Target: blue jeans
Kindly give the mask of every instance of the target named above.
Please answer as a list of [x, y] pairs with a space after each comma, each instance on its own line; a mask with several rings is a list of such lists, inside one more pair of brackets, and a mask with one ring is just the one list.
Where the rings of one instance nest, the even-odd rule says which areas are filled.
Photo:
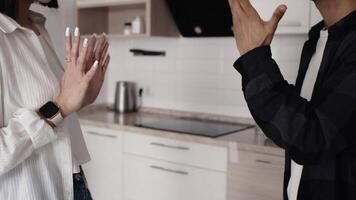
[[73, 178], [74, 196], [74, 200], [92, 200], [91, 194], [87, 186], [85, 177], [83, 172], [81, 169], [81, 172], [77, 174], [73, 174]]

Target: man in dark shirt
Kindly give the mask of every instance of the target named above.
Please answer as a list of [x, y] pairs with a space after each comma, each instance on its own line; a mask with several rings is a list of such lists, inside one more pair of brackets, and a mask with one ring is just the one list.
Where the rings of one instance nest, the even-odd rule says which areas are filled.
[[[284, 199], [295, 200], [290, 197], [288, 187], [291, 175], [291, 166], [292, 160], [303, 167], [297, 192], [296, 200], [356, 200], [356, 195], [356, 10], [356, 0], [313, 0], [325, 20], [312, 28], [309, 34], [309, 39], [304, 46], [297, 79], [295, 85], [290, 85], [284, 79], [277, 64], [272, 57], [270, 46], [278, 23], [287, 9], [283, 4], [277, 8], [270, 21], [263, 22], [249, 0], [229, 0], [233, 16], [235, 38], [241, 57], [233, 64], [242, 77], [242, 89], [252, 115], [265, 134], [286, 151]], [[301, 92], [311, 60], [316, 52], [321, 30], [326, 28], [329, 33], [310, 100], [303, 98]]]

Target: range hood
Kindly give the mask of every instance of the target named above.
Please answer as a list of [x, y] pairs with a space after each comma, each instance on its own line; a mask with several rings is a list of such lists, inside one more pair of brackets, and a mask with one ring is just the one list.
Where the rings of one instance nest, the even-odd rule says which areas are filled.
[[231, 13], [229, 5], [228, 0], [166, 0], [170, 9], [174, 19], [181, 33], [185, 37], [224, 37], [233, 36], [232, 28], [232, 20]]

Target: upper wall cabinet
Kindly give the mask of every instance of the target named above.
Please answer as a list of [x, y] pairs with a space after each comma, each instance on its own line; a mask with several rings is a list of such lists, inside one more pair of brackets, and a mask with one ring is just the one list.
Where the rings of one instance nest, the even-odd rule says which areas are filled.
[[308, 33], [310, 26], [310, 0], [273, 0], [269, 1], [263, 0], [251, 0], [251, 2], [264, 20], [269, 20], [275, 10], [279, 5], [283, 4], [287, 5], [288, 9], [286, 13], [281, 21], [277, 30], [277, 33], [284, 34], [293, 34]]
[[[165, 0], [77, 0], [78, 16], [78, 25], [84, 35], [88, 34], [105, 32], [110, 36], [118, 37], [139, 36], [145, 37], [146, 36], [180, 36], [168, 8]], [[142, 25], [140, 33], [124, 35], [125, 24], [131, 22], [139, 16]]]
[[[231, 28], [232, 22], [231, 10], [227, 0], [165, 0], [167, 1], [172, 14], [181, 33], [185, 37], [229, 37], [234, 35]], [[310, 0], [250, 0], [251, 2], [260, 14], [263, 19], [269, 20], [277, 7], [281, 4], [286, 4], [289, 8], [279, 25], [277, 32], [277, 34], [307, 34], [310, 27]]]

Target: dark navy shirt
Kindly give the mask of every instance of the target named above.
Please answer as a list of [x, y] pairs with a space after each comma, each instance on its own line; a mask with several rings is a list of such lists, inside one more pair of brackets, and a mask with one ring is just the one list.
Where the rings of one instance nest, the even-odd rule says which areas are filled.
[[311, 58], [315, 52], [321, 29], [326, 25], [322, 21], [312, 28], [309, 34], [309, 39], [304, 45], [296, 85], [289, 84], [283, 77], [277, 64], [272, 57], [270, 46], [259, 47], [243, 55], [235, 62], [234, 66], [242, 76], [242, 89], [252, 115], [265, 134], [279, 146], [286, 150], [284, 199], [287, 200], [287, 188], [290, 176], [290, 167], [291, 159], [304, 166], [298, 193], [298, 200], [356, 200], [356, 10], [329, 28], [329, 35], [311, 100], [308, 101], [300, 96], [301, 89]]

